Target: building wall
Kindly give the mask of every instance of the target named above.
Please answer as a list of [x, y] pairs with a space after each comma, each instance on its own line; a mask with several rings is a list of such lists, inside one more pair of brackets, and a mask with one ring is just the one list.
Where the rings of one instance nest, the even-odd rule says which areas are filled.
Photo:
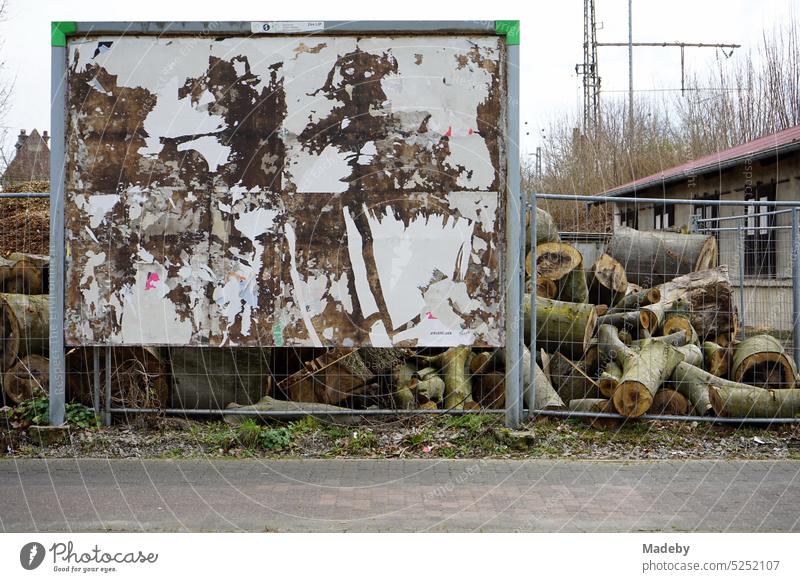
[[[776, 182], [776, 200], [796, 200], [800, 206], [800, 153], [795, 152], [781, 157], [747, 163], [718, 173], [689, 177], [682, 181], [667, 186], [639, 191], [638, 196], [647, 198], [696, 199], [719, 193], [721, 200], [742, 200], [761, 183]], [[743, 282], [744, 286], [745, 324], [750, 328], [791, 329], [792, 286], [791, 275], [791, 232], [788, 228], [775, 231], [776, 271], [774, 278], [766, 279], [746, 277]], [[717, 234], [721, 263], [728, 266], [732, 284], [737, 288], [737, 304], [739, 304], [739, 291], [741, 266], [744, 259], [739, 231], [722, 231]], [[724, 220], [724, 218], [745, 215], [745, 208], [736, 206], [719, 206], [720, 227], [746, 229], [746, 220]], [[654, 230], [654, 211], [652, 203], [636, 205], [640, 230]], [[675, 227], [688, 229], [695, 209], [688, 204], [675, 205]], [[791, 226], [791, 211], [775, 216], [775, 226]], [[617, 212], [635, 207], [629, 204], [616, 204]]]

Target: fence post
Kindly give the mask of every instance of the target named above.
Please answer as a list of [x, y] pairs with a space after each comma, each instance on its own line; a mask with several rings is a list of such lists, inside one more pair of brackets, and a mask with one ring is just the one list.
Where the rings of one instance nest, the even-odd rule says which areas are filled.
[[537, 203], [536, 192], [531, 193], [530, 214], [530, 232], [532, 259], [531, 260], [531, 281], [530, 304], [530, 366], [528, 382], [529, 382], [529, 418], [533, 418], [535, 406], [536, 387], [535, 376], [537, 347], [536, 346], [536, 336], [537, 332], [536, 319], [536, 288], [537, 282], [536, 259], [537, 213]]
[[791, 256], [792, 270], [793, 292], [793, 307], [792, 311], [793, 331], [792, 342], [793, 340], [793, 351], [795, 363], [800, 361], [800, 265], [798, 265], [798, 254], [800, 250], [798, 246], [800, 236], [798, 234], [799, 219], [798, 214], [798, 208], [792, 208], [792, 247]]
[[106, 364], [105, 387], [104, 417], [103, 422], [106, 426], [110, 426], [112, 422], [111, 411], [111, 396], [112, 392], [111, 385], [112, 355], [112, 349], [110, 345], [106, 345]]
[[63, 172], [65, 159], [66, 95], [66, 69], [67, 53], [66, 46], [51, 46], [51, 116], [50, 127], [51, 131], [50, 190], [50, 237], [49, 246], [50, 268], [48, 307], [49, 307], [49, 424], [56, 426], [63, 424], [65, 419], [65, 364], [64, 341], [64, 190]]
[[740, 311], [739, 315], [741, 323], [741, 339], [745, 339], [745, 308], [744, 289], [745, 267], [745, 249], [744, 230], [740, 222], [737, 228], [737, 233], [738, 237], [737, 244], [739, 252], [739, 285]]
[[521, 179], [519, 149], [519, 45], [508, 45], [507, 50], [508, 75], [507, 84], [507, 97], [509, 109], [508, 132], [508, 159], [506, 219], [507, 230], [506, 243], [506, 266], [505, 339], [506, 390], [505, 415], [505, 425], [511, 428], [518, 427], [521, 417], [520, 403], [521, 395], [520, 374], [521, 356], [520, 323], [522, 319], [519, 312], [521, 304], [520, 273], [520, 237], [521, 225], [520, 214], [524, 215], [520, 183]]

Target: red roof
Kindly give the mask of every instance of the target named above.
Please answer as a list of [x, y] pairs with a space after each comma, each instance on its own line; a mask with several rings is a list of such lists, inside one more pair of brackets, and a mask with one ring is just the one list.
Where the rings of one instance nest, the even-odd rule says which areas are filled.
[[754, 160], [791, 151], [800, 148], [800, 125], [756, 139], [710, 155], [705, 156], [660, 172], [605, 191], [603, 195], [618, 196], [629, 194], [635, 194], [639, 191], [690, 177], [721, 171], [738, 163], [748, 159]]

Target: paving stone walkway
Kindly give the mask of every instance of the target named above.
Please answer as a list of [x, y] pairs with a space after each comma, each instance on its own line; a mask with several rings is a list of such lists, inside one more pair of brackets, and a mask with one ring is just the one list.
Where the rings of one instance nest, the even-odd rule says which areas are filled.
[[0, 531], [581, 531], [713, 531], [800, 531], [800, 461], [677, 461], [641, 462], [428, 460], [192, 460], [0, 459]]

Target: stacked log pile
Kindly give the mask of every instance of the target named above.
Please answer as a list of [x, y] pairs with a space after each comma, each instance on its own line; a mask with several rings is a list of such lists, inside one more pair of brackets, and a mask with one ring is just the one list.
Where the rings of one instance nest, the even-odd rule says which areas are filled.
[[[603, 253], [589, 266], [578, 249], [561, 241], [551, 217], [539, 208], [535, 246], [528, 240], [525, 270], [528, 278], [523, 302], [526, 346], [531, 341], [530, 314], [535, 316], [538, 354], [522, 351], [523, 398], [528, 408], [615, 413], [632, 419], [647, 414], [676, 416], [707, 415], [754, 417], [794, 416], [800, 409], [796, 365], [774, 337], [762, 335], [738, 341], [738, 318], [726, 267], [718, 265], [718, 251], [714, 236], [665, 232], [643, 232], [623, 227], [616, 229]], [[487, 351], [456, 346], [443, 352], [373, 349], [386, 354], [387, 366], [364, 366], [366, 349], [332, 350], [307, 361], [304, 368], [277, 384], [277, 391], [257, 406], [262, 410], [277, 410], [285, 400], [323, 407], [370, 407], [402, 409], [496, 409], [505, 407], [506, 368], [503, 350]], [[619, 419], [593, 418], [593, 427], [617, 426]], [[531, 367], [534, 372], [534, 386], [530, 385]], [[536, 271], [535, 289], [531, 276]]]

